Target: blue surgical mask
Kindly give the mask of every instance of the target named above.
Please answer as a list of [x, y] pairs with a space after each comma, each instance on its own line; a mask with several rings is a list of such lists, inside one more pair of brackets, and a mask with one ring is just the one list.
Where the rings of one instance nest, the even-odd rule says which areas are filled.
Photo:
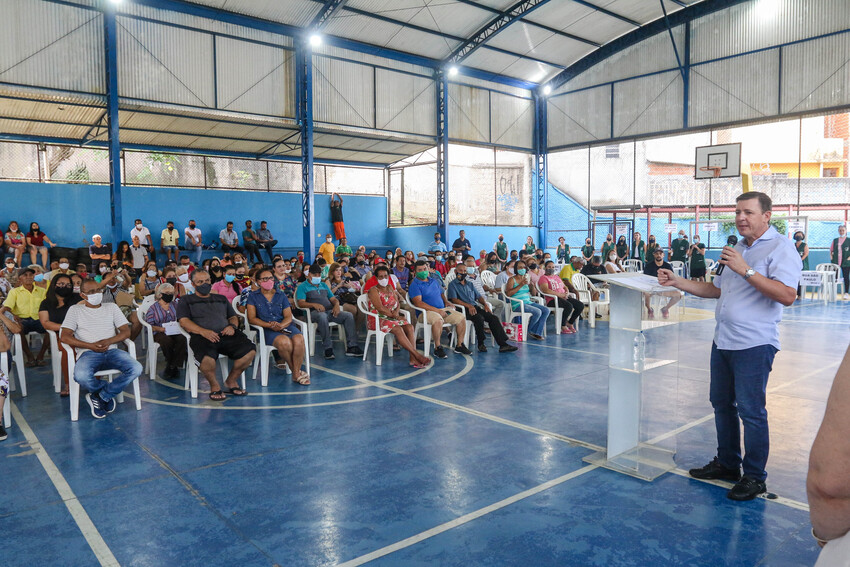
[[516, 269], [517, 275], [523, 276], [526, 274], [527, 270], [524, 268]]
[[311, 280], [312, 285], [318, 286], [321, 282], [321, 277], [315, 276], [317, 277], [311, 277], [310, 282]]
[[34, 281], [37, 282], [42, 282], [44, 279], [44, 275], [39, 273], [34, 275]]
[[466, 268], [466, 272], [469, 274], [474, 274], [476, 268], [467, 266]]
[[232, 283], [235, 279], [235, 275], [231, 274], [227, 274], [229, 275], [225, 275], [224, 280], [228, 283]]

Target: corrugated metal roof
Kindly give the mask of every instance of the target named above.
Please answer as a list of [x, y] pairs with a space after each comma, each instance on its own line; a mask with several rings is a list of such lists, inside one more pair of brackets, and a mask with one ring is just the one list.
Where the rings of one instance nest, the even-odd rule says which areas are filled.
[[309, 24], [321, 8], [321, 3], [304, 0], [193, 0], [193, 3], [206, 5], [215, 8], [296, 26], [303, 27]]

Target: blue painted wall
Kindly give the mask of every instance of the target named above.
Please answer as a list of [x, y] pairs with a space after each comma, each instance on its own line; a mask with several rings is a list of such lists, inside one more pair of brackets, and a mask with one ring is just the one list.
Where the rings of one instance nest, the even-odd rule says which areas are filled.
[[[122, 192], [125, 232], [127, 240], [135, 218], [142, 218], [156, 240], [168, 220], [173, 220], [181, 235], [190, 218], [195, 218], [208, 244], [231, 219], [240, 232], [246, 219], [254, 220], [256, 229], [260, 220], [266, 220], [281, 248], [302, 248], [301, 194], [169, 188], [124, 187]], [[0, 223], [4, 230], [10, 220], [17, 220], [24, 228], [32, 220], [37, 220], [46, 234], [60, 246], [79, 247], [88, 245], [92, 234], [101, 233], [107, 242], [111, 233], [108, 187], [99, 185], [30, 183], [26, 182], [0, 182], [0, 195], [3, 205]], [[344, 196], [344, 211], [347, 234], [351, 241], [373, 247], [387, 243], [387, 210], [385, 197]], [[316, 195], [316, 234], [333, 233], [329, 210], [330, 195]]]
[[[446, 244], [448, 248], [458, 236], [459, 230], [465, 230], [466, 236], [473, 248], [473, 255], [477, 257], [481, 249], [491, 252], [499, 234], [503, 235], [510, 249], [517, 249], [525, 243], [527, 236], [532, 236], [536, 243], [538, 231], [536, 227], [494, 227], [455, 225], [450, 225], [451, 232], [449, 242]], [[426, 250], [432, 241], [436, 230], [436, 226], [423, 226], [419, 227], [413, 227], [391, 228], [387, 230], [389, 237], [389, 243], [402, 248], [404, 250], [411, 250], [415, 252]]]

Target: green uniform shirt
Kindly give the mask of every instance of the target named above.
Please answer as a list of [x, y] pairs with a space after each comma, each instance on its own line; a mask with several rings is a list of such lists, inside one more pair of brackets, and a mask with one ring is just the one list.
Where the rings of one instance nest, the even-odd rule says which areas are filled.
[[[805, 254], [806, 245], [805, 241], [801, 241], [795, 245], [798, 252], [801, 257]], [[803, 270], [809, 270], [809, 266], [808, 257], [802, 260], [803, 264]]]
[[602, 247], [602, 259], [603, 263], [608, 261], [608, 256], [611, 250], [615, 250], [615, 244], [612, 242], [610, 243], [606, 240]]
[[502, 241], [496, 243], [496, 252], [499, 259], [504, 262], [507, 258], [508, 252], [508, 247], [506, 243]]
[[678, 238], [673, 240], [671, 246], [672, 256], [671, 261], [678, 261], [687, 262], [687, 252], [690, 246], [690, 244], [687, 238]]
[[655, 249], [659, 247], [659, 244], [656, 242], [651, 242], [646, 246], [645, 253], [645, 257], [651, 259], [655, 258], [654, 257], [654, 253]]
[[581, 251], [584, 258], [589, 259], [591, 259], [595, 249], [592, 245], [586, 245], [581, 248]]
[[[842, 261], [839, 267], [850, 267], [850, 237], [846, 237], [841, 247], [841, 257]], [[835, 238], [831, 248], [831, 263], [838, 265], [839, 238]]]
[[[706, 264], [704, 254], [692, 253], [690, 261], [690, 269], [700, 269], [705, 268]], [[704, 244], [700, 242], [695, 246], [704, 252], [705, 248]]]
[[636, 246], [633, 240], [633, 248], [630, 252], [630, 258], [634, 259], [638, 259], [642, 262], [645, 262], [645, 244], [643, 240], [639, 240]]
[[524, 251], [528, 254], [532, 254], [535, 252], [536, 248], [534, 244], [530, 244], [526, 243], [524, 247]]
[[563, 244], [563, 249], [560, 243], [556, 250], [557, 254], [556, 258], [559, 260], [569, 260], [570, 256], [570, 248], [568, 244]]
[[623, 258], [627, 257], [627, 255], [629, 251], [628, 245], [622, 245], [618, 244], [617, 246], [616, 244], [616, 250], [618, 257]]

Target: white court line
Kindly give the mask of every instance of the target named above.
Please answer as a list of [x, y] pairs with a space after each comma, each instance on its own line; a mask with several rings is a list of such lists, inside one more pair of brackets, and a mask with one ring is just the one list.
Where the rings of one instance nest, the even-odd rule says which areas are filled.
[[338, 567], [355, 567], [403, 549], [477, 519], [490, 513], [542, 492], [598, 468], [598, 465], [589, 465], [582, 468], [492, 504], [420, 533], [344, 563], [338, 564]]
[[56, 489], [102, 567], [121, 567], [64, 477], [54, 463], [21, 413], [13, 402], [7, 398], [7, 403], [11, 403], [11, 411], [15, 421]]

